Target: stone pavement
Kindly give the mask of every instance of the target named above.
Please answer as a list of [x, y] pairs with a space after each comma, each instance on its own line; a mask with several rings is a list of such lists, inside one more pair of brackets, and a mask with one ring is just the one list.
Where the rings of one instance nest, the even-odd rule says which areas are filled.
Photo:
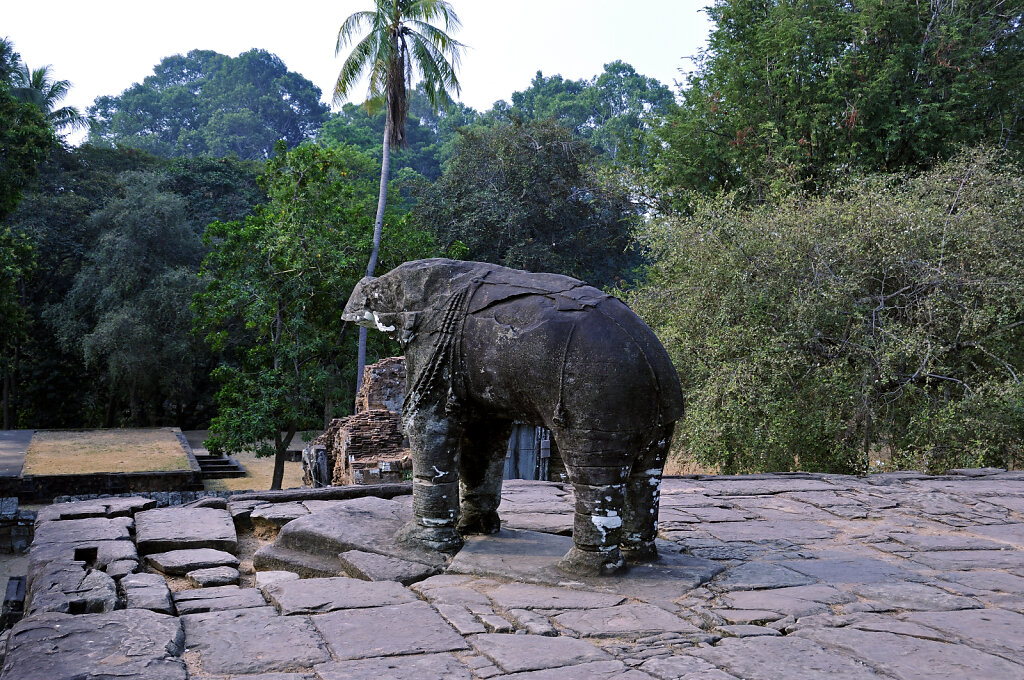
[[[224, 521], [229, 509], [161, 516], [160, 511], [126, 501], [79, 516], [71, 507], [42, 514], [32, 554], [29, 615], [10, 632], [0, 680], [103, 678], [249, 680], [460, 679], [508, 678], [510, 680], [817, 680], [828, 676], [849, 679], [1024, 679], [1024, 474], [978, 469], [937, 477], [783, 475], [665, 479], [661, 503], [661, 561], [632, 567], [625, 577], [573, 580], [552, 569], [557, 556], [567, 547], [572, 493], [556, 483], [507, 482], [500, 510], [507, 528], [495, 536], [473, 537], [443, 572], [406, 586], [365, 565], [362, 576], [298, 579], [293, 573], [251, 572], [252, 530], [240, 526], [235, 544]], [[175, 564], [232, 566], [231, 551], [240, 559], [241, 584], [190, 589], [181, 576], [164, 576], [147, 566], [146, 552], [164, 552], [148, 565], [170, 563], [166, 552], [195, 551], [173, 555]], [[347, 501], [304, 503], [305, 512], [262, 514], [302, 521], [307, 542], [316, 542], [315, 516], [336, 518]]]
[[16, 477], [20, 476], [23, 466], [27, 449], [35, 430], [0, 430], [0, 476]]

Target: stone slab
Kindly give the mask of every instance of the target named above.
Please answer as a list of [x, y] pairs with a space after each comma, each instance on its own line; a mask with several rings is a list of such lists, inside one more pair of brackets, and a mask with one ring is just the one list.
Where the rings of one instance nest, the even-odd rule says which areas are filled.
[[501, 680], [650, 680], [651, 676], [639, 671], [631, 669], [619, 661], [598, 661], [564, 667], [519, 673], [501, 676]]
[[817, 580], [777, 564], [762, 562], [747, 562], [728, 570], [715, 580], [715, 586], [724, 590], [750, 590], [808, 585]]
[[317, 614], [346, 609], [387, 606], [417, 601], [415, 595], [397, 582], [372, 582], [346, 577], [333, 577], [284, 581], [267, 585], [263, 590], [270, 602], [283, 615], [306, 614]]
[[772, 637], [726, 638], [714, 647], [699, 648], [689, 651], [691, 655], [744, 680], [820, 680], [831, 677], [846, 680], [882, 680], [888, 677], [878, 673], [864, 664], [807, 639], [790, 636]]
[[180, 591], [173, 594], [173, 599], [180, 615], [229, 610], [264, 607], [268, 604], [259, 591], [251, 588], [242, 589], [236, 586], [223, 586]]
[[[135, 545], [131, 540], [90, 540], [89, 535], [82, 535], [77, 541], [46, 543], [33, 543], [31, 547], [29, 566], [29, 571], [35, 571], [47, 562], [60, 561], [69, 562], [82, 560], [83, 553], [90, 553], [92, 567], [106, 570], [109, 565], [117, 561], [128, 560], [138, 563], [138, 556]], [[94, 548], [95, 555], [91, 556]]]
[[566, 612], [553, 618], [555, 623], [584, 637], [598, 637], [637, 636], [668, 632], [689, 633], [699, 633], [700, 629], [678, 617], [656, 606], [644, 603]]
[[310, 514], [309, 510], [302, 502], [267, 503], [255, 506], [250, 513], [250, 519], [254, 527], [280, 528], [289, 522], [300, 517]]
[[967, 597], [952, 595], [938, 588], [924, 584], [900, 582], [892, 583], [875, 583], [855, 586], [850, 590], [857, 595], [874, 603], [873, 611], [919, 610], [924, 611], [951, 611], [978, 608], [982, 605], [975, 600]]
[[126, 575], [119, 581], [119, 587], [124, 597], [126, 608], [144, 609], [165, 614], [174, 615], [175, 611], [170, 592], [166, 579], [158, 574], [143, 573]]
[[339, 553], [338, 557], [345, 572], [350, 576], [370, 581], [394, 581], [405, 585], [409, 585], [439, 573], [439, 567], [374, 553], [357, 550], [351, 550]]
[[839, 530], [818, 522], [789, 520], [733, 522], [724, 522], [701, 526], [702, 530], [723, 541], [749, 541], [756, 542], [768, 539], [774, 540], [783, 539], [799, 544], [803, 544], [832, 538]]
[[963, 641], [974, 648], [1024, 664], [1024, 615], [1000, 609], [978, 609], [970, 611], [937, 611], [917, 612], [901, 617], [906, 621], [929, 627]]
[[[885, 670], [889, 674], [900, 680], [962, 680], [966, 678], [1024, 678], [1024, 666], [961, 644], [952, 644], [905, 635], [857, 630], [848, 628], [808, 628], [795, 633], [833, 649], [839, 650]], [[782, 639], [798, 639], [788, 636]]]
[[829, 584], [851, 584], [884, 583], [903, 581], [917, 577], [916, 573], [884, 561], [870, 558], [853, 558], [849, 559], [812, 559], [786, 562], [786, 567]]
[[187, 674], [181, 657], [184, 639], [178, 619], [141, 609], [126, 609], [107, 613], [82, 615], [44, 614], [24, 619], [16, 625], [11, 632], [0, 678], [4, 680], [70, 680], [118, 678], [144, 678], [148, 680], [186, 680]]
[[936, 570], [1014, 569], [1024, 568], [1024, 552], [1013, 550], [972, 550], [968, 551], [958, 550], [956, 551], [942, 551], [922, 552], [908, 555], [908, 559]]
[[130, 530], [133, 525], [133, 520], [127, 517], [107, 518], [103, 517], [89, 518], [45, 522], [37, 527], [33, 540], [33, 545], [39, 545], [51, 543], [80, 543], [84, 540], [93, 541], [107, 541], [130, 540]]
[[146, 556], [146, 562], [163, 573], [171, 575], [184, 575], [191, 571], [226, 566], [236, 568], [239, 564], [239, 560], [229, 552], [210, 548], [176, 550], [153, 554]]
[[736, 676], [726, 673], [700, 658], [687, 655], [678, 655], [666, 658], [658, 658], [647, 661], [640, 666], [640, 670], [660, 680], [736, 680]]
[[200, 588], [209, 587], [214, 587], [239, 584], [240, 574], [237, 568], [226, 566], [218, 567], [206, 568], [188, 572], [186, 578], [190, 585]]
[[375, 658], [326, 663], [315, 667], [318, 677], [322, 680], [472, 680], [472, 674], [453, 654], [445, 654], [434, 654]]
[[460, 651], [468, 648], [462, 637], [452, 629], [431, 606], [421, 601], [397, 605], [359, 609], [342, 610], [311, 617], [312, 621], [339, 660]]
[[572, 538], [544, 533], [503, 529], [498, 534], [468, 537], [463, 548], [454, 558], [446, 573], [499, 577], [503, 579], [543, 585], [556, 585], [568, 582], [593, 591], [619, 594], [647, 601], [669, 601], [708, 581], [725, 567], [712, 561], [681, 554], [679, 545], [663, 541], [658, 542], [660, 556], [657, 562], [630, 565], [626, 573], [608, 577], [570, 577], [557, 569], [556, 564], [572, 546]]
[[202, 669], [207, 673], [215, 673], [240, 675], [308, 668], [331, 660], [329, 651], [307, 616], [279, 617], [271, 607], [201, 613], [181, 617], [187, 649], [198, 652]]
[[52, 562], [45, 565], [42, 569], [31, 574], [28, 581], [25, 608], [26, 614], [49, 612], [79, 614], [109, 612], [115, 610], [119, 604], [115, 583], [112, 577], [101, 571], [84, 569], [81, 563], [74, 562], [68, 563]]
[[37, 526], [45, 522], [57, 520], [64, 520], [95, 517], [104, 517], [108, 518], [124, 516], [132, 516], [137, 512], [154, 508], [158, 505], [155, 500], [139, 496], [119, 498], [103, 498], [93, 500], [51, 504], [40, 509], [37, 514], [36, 519]]
[[568, 505], [561, 514], [542, 512], [517, 512], [501, 511], [501, 520], [502, 526], [508, 529], [517, 529], [571, 536], [573, 528], [573, 508]]
[[550, 637], [530, 635], [486, 634], [472, 636], [467, 639], [475, 650], [491, 659], [497, 666], [508, 673], [558, 668], [585, 663], [613, 659], [610, 655], [592, 644], [583, 640], [565, 637]]
[[446, 562], [444, 555], [435, 551], [412, 548], [395, 542], [392, 537], [406, 522], [412, 520], [411, 497], [392, 500], [373, 497], [364, 497], [350, 500], [334, 502], [316, 511], [287, 523], [281, 530], [274, 545], [283, 548], [337, 559], [337, 554], [352, 550], [374, 553], [420, 563], [437, 568], [443, 567]]
[[234, 553], [237, 548], [237, 537], [230, 513], [225, 509], [207, 508], [170, 507], [144, 511], [136, 514], [136, 544], [141, 555], [187, 549], [210, 548]]
[[260, 571], [255, 574], [254, 584], [256, 588], [261, 590], [271, 584], [279, 582], [296, 580], [300, 578], [298, 574], [286, 571]]
[[830, 605], [850, 603], [856, 599], [852, 596], [826, 584], [753, 591], [732, 591], [723, 597], [723, 603], [734, 609], [754, 610], [761, 611], [766, 610], [796, 617], [801, 617], [831, 611]]
[[486, 593], [496, 605], [505, 609], [519, 608], [524, 609], [586, 609], [612, 607], [622, 603], [626, 599], [620, 595], [521, 583], [502, 584]]

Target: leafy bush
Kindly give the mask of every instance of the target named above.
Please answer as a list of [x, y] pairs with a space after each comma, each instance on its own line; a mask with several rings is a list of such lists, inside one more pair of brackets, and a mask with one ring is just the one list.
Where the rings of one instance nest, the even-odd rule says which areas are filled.
[[740, 208], [735, 196], [692, 197], [692, 215], [655, 221], [642, 228], [638, 240], [653, 258], [646, 283], [631, 294], [630, 302], [658, 333], [676, 362], [687, 398], [687, 413], [677, 428], [681, 446], [701, 463], [720, 466], [723, 472], [794, 470], [862, 472], [887, 459], [896, 467], [940, 471], [950, 467], [1021, 464], [1024, 421], [1024, 174], [995, 151], [964, 152], [927, 174], [863, 179], [828, 197], [792, 198], [776, 206]]

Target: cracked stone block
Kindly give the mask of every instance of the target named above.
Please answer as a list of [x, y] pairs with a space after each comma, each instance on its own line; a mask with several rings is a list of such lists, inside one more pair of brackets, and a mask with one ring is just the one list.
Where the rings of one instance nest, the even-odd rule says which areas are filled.
[[175, 613], [169, 588], [166, 579], [158, 574], [143, 573], [128, 575], [121, 579], [119, 586], [125, 600], [126, 608], [146, 609], [160, 613], [169, 614]]
[[623, 603], [626, 599], [619, 595], [564, 588], [517, 583], [513, 583], [500, 586], [487, 592], [497, 606], [507, 609], [515, 608], [524, 609], [585, 609], [611, 607]]
[[187, 648], [199, 654], [202, 668], [205, 672], [238, 675], [286, 671], [298, 668], [308, 668], [331, 660], [329, 651], [307, 616], [281, 617], [270, 607], [224, 611], [217, 611], [181, 616]]
[[317, 666], [315, 670], [321, 680], [471, 680], [472, 676], [467, 667], [451, 654], [428, 654], [424, 655], [397, 656], [327, 663]]
[[32, 573], [28, 584], [25, 610], [27, 615], [43, 612], [52, 612], [78, 614], [109, 612], [117, 608], [118, 604], [116, 584], [110, 576], [100, 571], [85, 569], [82, 563], [71, 562], [67, 563], [53, 562], [47, 564], [42, 570]]
[[397, 605], [359, 609], [342, 610], [310, 617], [335, 654], [341, 659], [354, 659], [400, 655], [460, 651], [468, 648], [462, 637], [451, 628], [431, 606], [421, 601]]
[[661, 608], [648, 604], [628, 604], [612, 607], [570, 611], [554, 617], [554, 622], [585, 637], [613, 637], [623, 635], [644, 635], [663, 632], [700, 633], [698, 628]]
[[135, 516], [136, 530], [136, 544], [141, 555], [187, 549], [210, 548], [234, 553], [237, 548], [237, 537], [230, 513], [225, 509], [207, 508], [168, 507], [140, 512]]
[[105, 613], [74, 616], [54, 613], [41, 614], [24, 619], [13, 628], [9, 640], [1, 677], [5, 680], [79, 680], [83, 678], [144, 678], [148, 680], [186, 680], [187, 674], [181, 657], [184, 638], [178, 619], [142, 609], [126, 609]]
[[230, 567], [235, 567], [239, 566], [239, 560], [232, 554], [221, 550], [206, 548], [176, 550], [148, 555], [145, 560], [152, 566], [163, 573], [171, 575], [184, 575], [192, 571], [225, 566]]
[[240, 577], [238, 569], [227, 566], [199, 569], [187, 573], [186, 577], [189, 584], [199, 588], [221, 586], [238, 584]]
[[438, 567], [393, 557], [357, 550], [350, 550], [339, 553], [338, 557], [346, 573], [351, 576], [370, 581], [395, 581], [407, 586], [440, 572]]
[[596, 661], [611, 660], [612, 656], [587, 641], [573, 638], [526, 635], [486, 634], [471, 636], [468, 640], [475, 650], [486, 656], [507, 673], [557, 668]]
[[270, 602], [284, 615], [322, 613], [343, 609], [378, 607], [418, 601], [414, 594], [396, 582], [371, 582], [345, 577], [302, 579], [273, 583], [263, 589]]
[[76, 544], [82, 542], [83, 538], [89, 541], [119, 541], [130, 540], [130, 529], [133, 525], [133, 519], [126, 517], [115, 518], [88, 518], [45, 522], [37, 527], [33, 540], [33, 546], [51, 543]]
[[242, 589], [232, 585], [175, 592], [172, 597], [180, 615], [238, 609], [259, 608], [266, 607], [267, 603], [259, 591], [251, 588]]
[[488, 631], [481, 622], [477, 620], [476, 616], [465, 607], [457, 604], [435, 604], [434, 606], [446, 621], [451, 625], [462, 635], [469, 635], [474, 634], [485, 633]]

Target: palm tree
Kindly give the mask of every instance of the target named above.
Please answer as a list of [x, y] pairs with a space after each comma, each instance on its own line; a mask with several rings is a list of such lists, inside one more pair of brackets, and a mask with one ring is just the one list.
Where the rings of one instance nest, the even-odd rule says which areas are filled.
[[23, 62], [12, 74], [12, 94], [22, 101], [35, 104], [43, 111], [54, 130], [59, 132], [66, 128], [73, 130], [88, 127], [88, 119], [76, 107], [66, 106], [57, 108], [58, 104], [64, 99], [70, 90], [71, 84], [66, 80], [52, 80], [50, 73], [51, 65], [32, 70]]
[[[366, 272], [367, 277], [374, 274], [380, 246], [389, 175], [391, 144], [406, 146], [407, 93], [417, 72], [421, 75], [423, 87], [434, 110], [451, 105], [451, 92], [459, 93], [460, 87], [456, 73], [464, 45], [447, 33], [460, 27], [460, 21], [447, 0], [375, 0], [376, 10], [352, 13], [342, 24], [338, 34], [336, 56], [368, 27], [368, 34], [356, 43], [341, 69], [334, 91], [334, 103], [346, 100], [364, 72], [369, 71], [369, 90], [366, 105], [371, 111], [384, 105], [386, 112], [380, 187], [371, 252]], [[360, 327], [357, 367], [357, 392], [361, 384], [366, 350], [366, 327]], [[431, 24], [438, 20], [444, 21], [444, 31]]]

